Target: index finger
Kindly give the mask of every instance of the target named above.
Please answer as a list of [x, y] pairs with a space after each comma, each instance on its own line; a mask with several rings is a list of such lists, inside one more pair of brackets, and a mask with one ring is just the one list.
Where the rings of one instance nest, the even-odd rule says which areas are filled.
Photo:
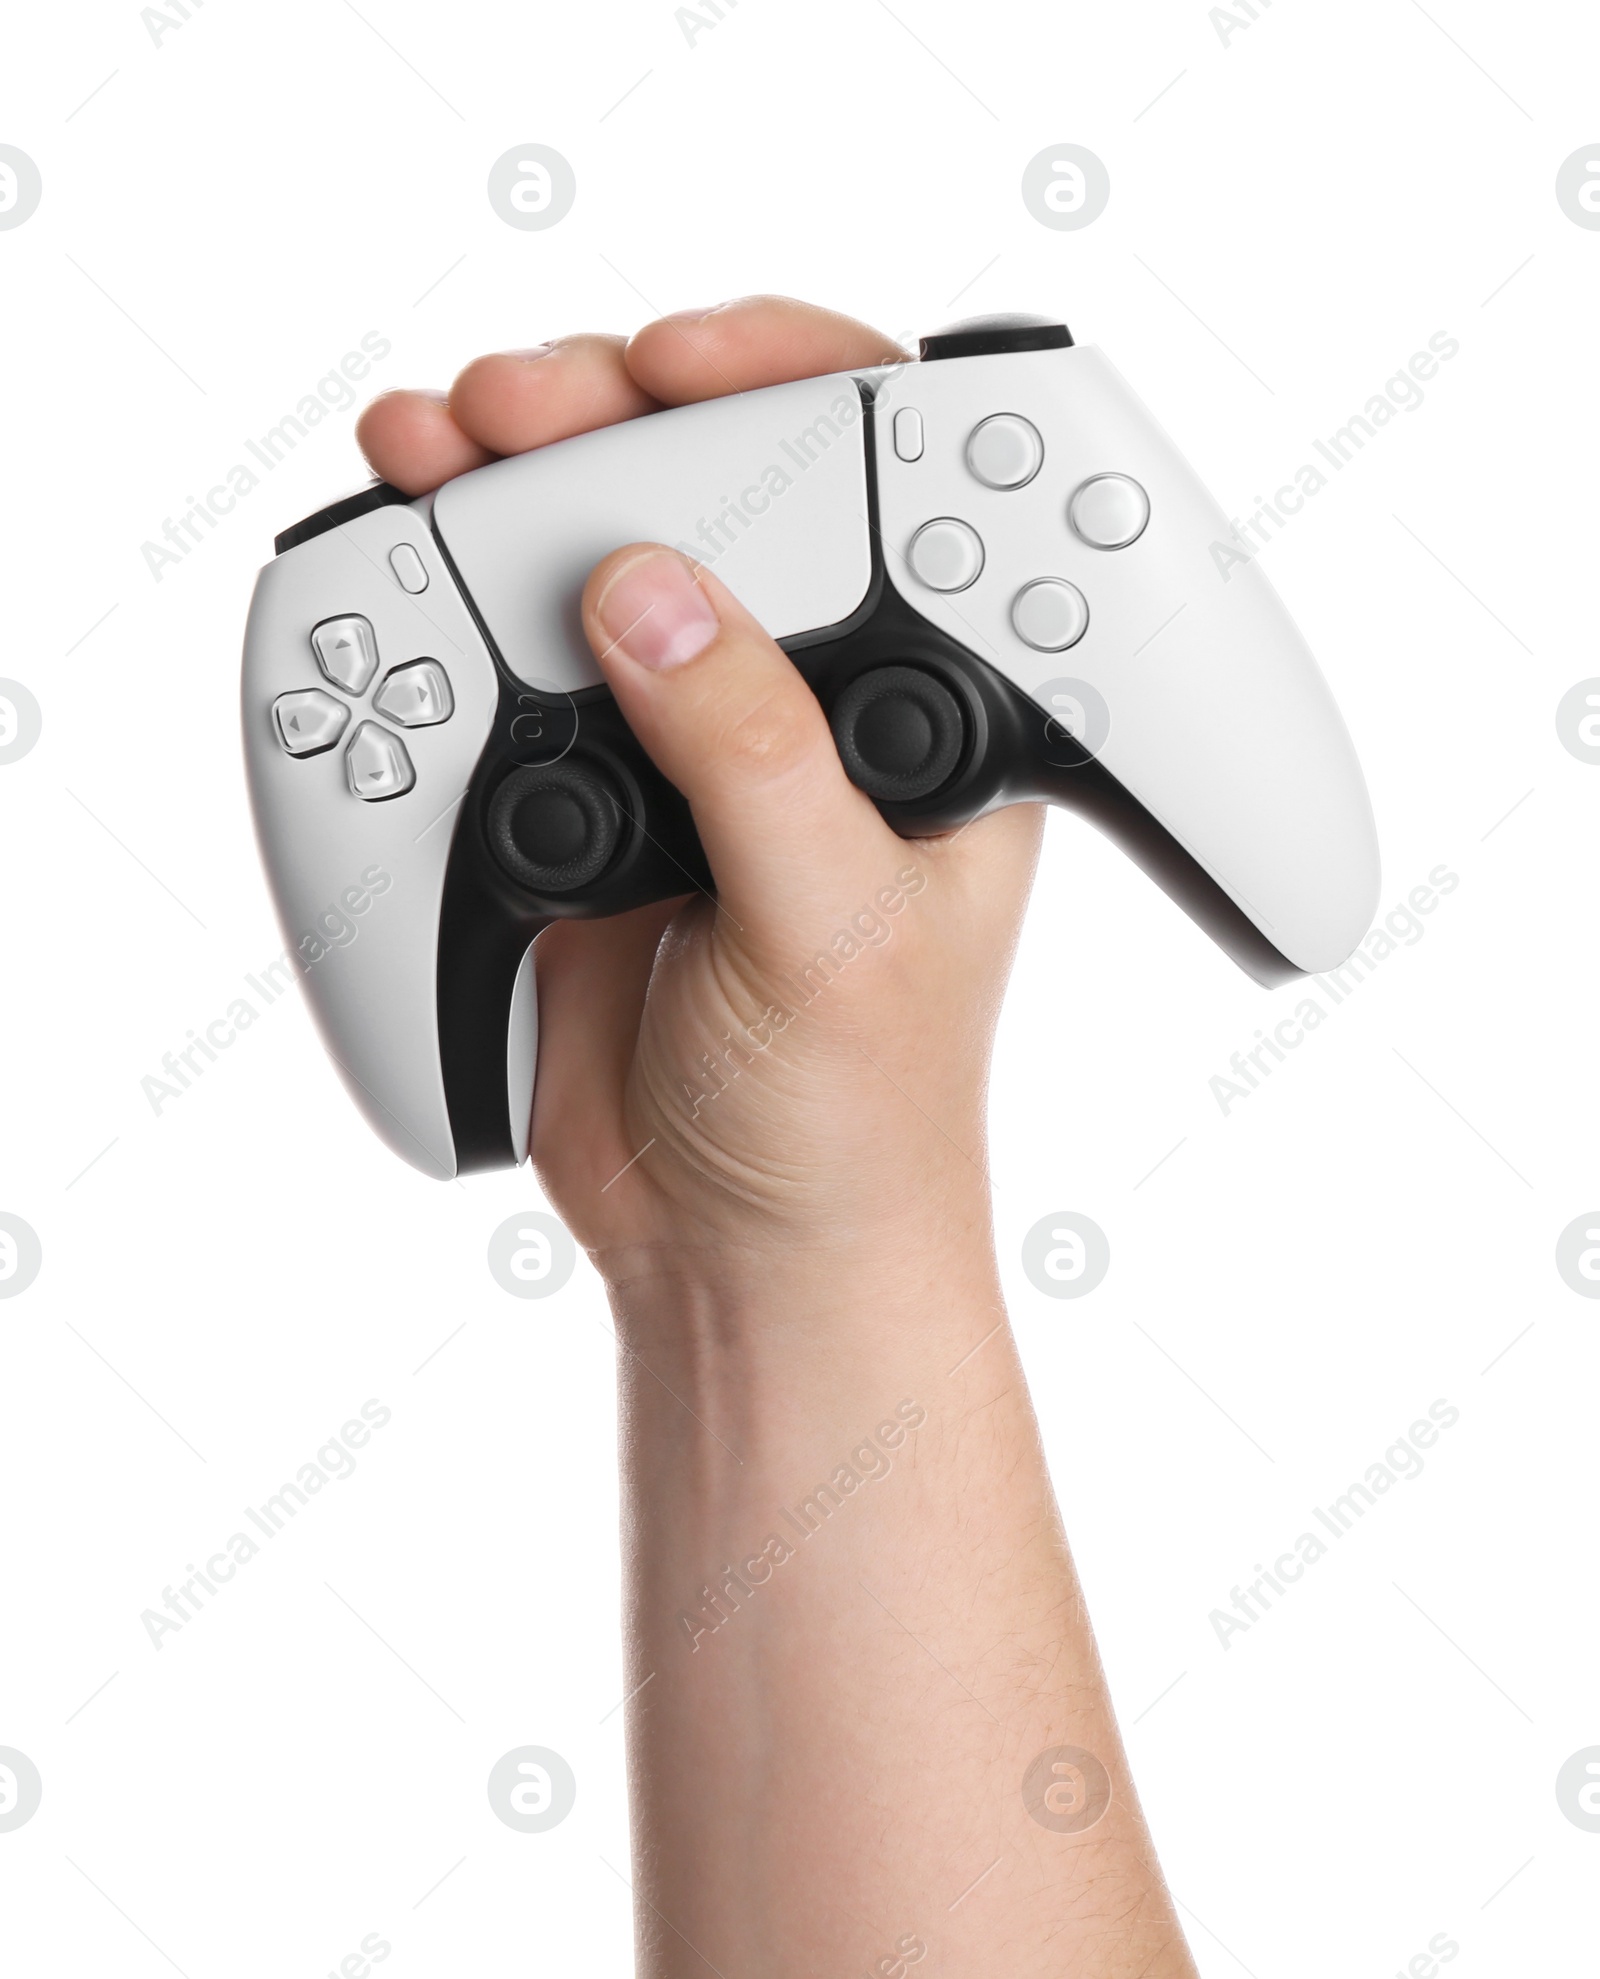
[[623, 353], [628, 371], [643, 390], [665, 405], [685, 405], [767, 386], [862, 366], [905, 361], [907, 354], [890, 337], [855, 318], [787, 297], [763, 295], [736, 299], [705, 310], [680, 311], [651, 322], [635, 333]]

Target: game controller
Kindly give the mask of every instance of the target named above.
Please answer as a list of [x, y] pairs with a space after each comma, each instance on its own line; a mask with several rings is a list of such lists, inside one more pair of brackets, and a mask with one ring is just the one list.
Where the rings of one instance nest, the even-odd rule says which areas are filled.
[[959, 324], [922, 340], [921, 361], [810, 379], [657, 413], [484, 466], [415, 501], [380, 483], [284, 532], [256, 587], [243, 656], [243, 726], [251, 797], [269, 883], [329, 1053], [375, 1130], [402, 1158], [440, 1178], [525, 1160], [538, 1054], [532, 943], [556, 919], [604, 916], [713, 885], [687, 805], [631, 737], [584, 638], [578, 608], [586, 574], [605, 553], [634, 539], [673, 543], [713, 568], [788, 652], [824, 706], [846, 770], [902, 836], [937, 834], [1011, 802], [1042, 798], [1083, 813], [1124, 849], [1246, 971], [1267, 986], [1342, 964], [1368, 929], [1379, 889], [1374, 819], [1352, 743], [1313, 657], [1255, 560], [1239, 561], [1226, 517], [1104, 356], [1046, 319], [1005, 315]]

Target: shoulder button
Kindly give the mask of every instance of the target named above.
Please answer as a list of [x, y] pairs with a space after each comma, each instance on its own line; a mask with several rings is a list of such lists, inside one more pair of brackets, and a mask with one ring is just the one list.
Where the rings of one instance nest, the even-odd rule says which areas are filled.
[[920, 356], [922, 361], [1038, 351], [1071, 347], [1075, 342], [1067, 325], [1047, 317], [1016, 313], [1005, 313], [967, 319], [942, 328], [920, 339]]
[[281, 554], [377, 509], [388, 506], [410, 504], [415, 498], [390, 484], [380, 481], [315, 513], [278, 534], [274, 542], [275, 553]]

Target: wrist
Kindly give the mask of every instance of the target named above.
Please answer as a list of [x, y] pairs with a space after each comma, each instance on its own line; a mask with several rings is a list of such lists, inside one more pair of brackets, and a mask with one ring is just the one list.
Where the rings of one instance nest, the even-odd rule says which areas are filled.
[[844, 1343], [865, 1354], [907, 1340], [928, 1342], [949, 1329], [960, 1333], [975, 1309], [1002, 1309], [987, 1197], [960, 1206], [946, 1205], [933, 1217], [921, 1209], [902, 1218], [879, 1216], [855, 1226], [750, 1240], [681, 1226], [670, 1236], [639, 1237], [592, 1252], [625, 1343], [680, 1341], [686, 1352], [737, 1352], [743, 1357], [836, 1352]]
[[995, 1378], [1026, 1407], [984, 1215], [981, 1228], [961, 1235], [923, 1223], [892, 1231], [879, 1225], [852, 1244], [787, 1249], [681, 1248], [622, 1252], [605, 1261], [620, 1352], [619, 1388], [628, 1465], [655, 1488], [674, 1488], [690, 1477], [706, 1501], [737, 1507], [807, 1485], [818, 1463], [915, 1417], [919, 1447], [937, 1446], [972, 1400], [975, 1378], [992, 1395]]

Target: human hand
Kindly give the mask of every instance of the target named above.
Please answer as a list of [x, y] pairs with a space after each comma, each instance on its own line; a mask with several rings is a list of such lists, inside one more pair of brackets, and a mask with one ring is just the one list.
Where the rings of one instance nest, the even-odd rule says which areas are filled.
[[[821, 707], [792, 663], [712, 573], [661, 546], [631, 545], [604, 558], [585, 587], [583, 621], [598, 661], [637, 739], [689, 801], [718, 891], [602, 920], [559, 922], [538, 940], [539, 1040], [532, 1152], [550, 1200], [610, 1277], [818, 1253], [835, 1258], [869, 1246], [877, 1262], [988, 1243], [983, 1108], [993, 1030], [1040, 839], [1039, 807], [1014, 806], [944, 838], [902, 841], [845, 775]], [[904, 357], [891, 341], [856, 321], [780, 298], [753, 298], [651, 322], [630, 340], [589, 334], [473, 361], [445, 395], [390, 392], [363, 413], [358, 436], [375, 470], [412, 493], [491, 460], [668, 406]]]

